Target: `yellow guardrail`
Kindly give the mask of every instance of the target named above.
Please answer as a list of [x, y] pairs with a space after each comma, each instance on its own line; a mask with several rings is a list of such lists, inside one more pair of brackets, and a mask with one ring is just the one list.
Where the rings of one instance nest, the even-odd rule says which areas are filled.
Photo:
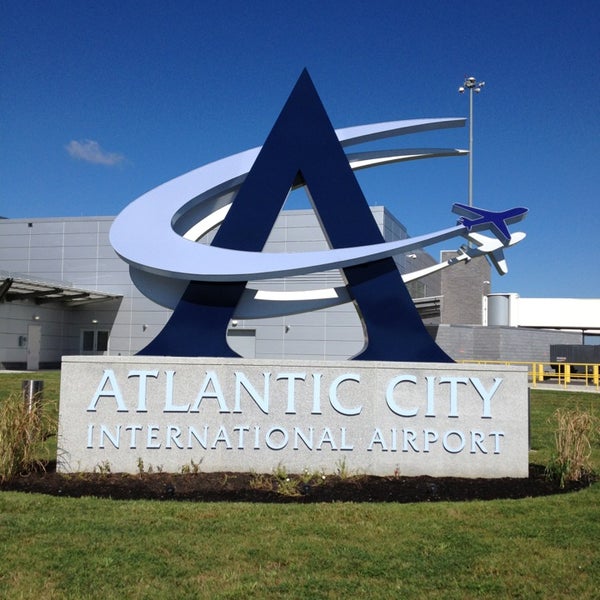
[[591, 385], [600, 391], [600, 364], [584, 363], [571, 363], [512, 361], [468, 360], [463, 359], [456, 362], [465, 363], [499, 365], [503, 365], [507, 366], [514, 365], [528, 366], [528, 376], [533, 388], [538, 384], [548, 380], [556, 380], [558, 384], [566, 388], [570, 383], [579, 382], [583, 383], [587, 386]]

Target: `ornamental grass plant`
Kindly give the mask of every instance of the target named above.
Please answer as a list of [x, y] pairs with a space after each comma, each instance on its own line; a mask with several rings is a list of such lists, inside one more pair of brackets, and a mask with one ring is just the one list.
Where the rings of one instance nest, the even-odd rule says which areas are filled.
[[592, 455], [592, 445], [600, 439], [600, 420], [591, 412], [577, 407], [573, 408], [561, 407], [554, 412], [552, 420], [556, 425], [555, 436], [556, 449], [547, 466], [547, 472], [550, 477], [560, 482], [561, 488], [569, 481], [579, 481], [586, 478], [592, 478], [594, 474]]
[[44, 416], [41, 406], [38, 402], [34, 402], [31, 406], [23, 400], [21, 395], [13, 393], [0, 400], [0, 481], [4, 481], [24, 472], [37, 467], [43, 467], [47, 458], [44, 443], [51, 426], [49, 415]]

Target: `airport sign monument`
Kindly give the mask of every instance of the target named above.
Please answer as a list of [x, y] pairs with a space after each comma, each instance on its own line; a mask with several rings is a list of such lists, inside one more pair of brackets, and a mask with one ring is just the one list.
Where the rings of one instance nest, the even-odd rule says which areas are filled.
[[[140, 463], [175, 473], [193, 462], [204, 471], [268, 472], [282, 465], [290, 472], [315, 471], [334, 472], [341, 462], [356, 473], [478, 477], [528, 477], [528, 376], [524, 368], [456, 364], [428, 335], [392, 256], [461, 235], [474, 244], [461, 250], [458, 261], [485, 254], [501, 273], [506, 272], [505, 249], [524, 238], [523, 232], [509, 232], [508, 225], [524, 218], [527, 209], [519, 207], [498, 212], [455, 204], [452, 210], [462, 216], [456, 225], [431, 234], [386, 243], [375, 222], [352, 170], [405, 160], [416, 151], [386, 150], [346, 154], [343, 147], [402, 134], [463, 125], [463, 119], [428, 119], [380, 123], [334, 130], [306, 70], [300, 77], [264, 145], [202, 167], [152, 190], [125, 208], [111, 228], [111, 243], [118, 254], [129, 263], [134, 281], [143, 281], [143, 293], [174, 309], [170, 319], [158, 336], [135, 356], [74, 356], [62, 358], [58, 469], [63, 472], [90, 471], [107, 464], [112, 471], [137, 472]], [[350, 361], [264, 360], [239, 358], [226, 343], [226, 331], [239, 306], [252, 301], [259, 317], [306, 312], [353, 301], [361, 317], [366, 340], [362, 351]], [[327, 252], [269, 253], [261, 251], [291, 188], [305, 186], [331, 247]], [[297, 295], [258, 298], [245, 288], [248, 283], [334, 269], [342, 270], [346, 284], [330, 293], [306, 292], [299, 303]], [[457, 154], [457, 150], [421, 149], [419, 158]], [[194, 242], [219, 226], [210, 245]]]

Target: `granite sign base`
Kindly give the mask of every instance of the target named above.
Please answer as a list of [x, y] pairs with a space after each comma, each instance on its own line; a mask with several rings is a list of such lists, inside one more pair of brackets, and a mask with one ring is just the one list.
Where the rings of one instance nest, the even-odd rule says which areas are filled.
[[134, 473], [149, 469], [176, 472], [189, 470], [269, 473], [281, 466], [291, 473], [312, 472], [334, 473], [341, 468], [356, 474], [487, 478], [528, 477], [528, 389], [526, 368], [460, 364], [187, 358], [171, 357], [93, 357], [75, 356], [62, 358], [58, 464], [60, 473], [106, 470]]

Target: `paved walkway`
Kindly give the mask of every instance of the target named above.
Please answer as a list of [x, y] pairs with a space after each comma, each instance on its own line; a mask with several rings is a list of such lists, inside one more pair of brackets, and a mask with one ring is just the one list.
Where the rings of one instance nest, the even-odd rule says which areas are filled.
[[575, 381], [565, 386], [564, 384], [558, 384], [558, 382], [546, 382], [534, 384], [530, 382], [529, 385], [530, 389], [544, 390], [561, 391], [576, 393], [595, 393], [600, 395], [600, 389], [596, 388], [596, 386], [591, 384], [585, 385], [585, 382]]

